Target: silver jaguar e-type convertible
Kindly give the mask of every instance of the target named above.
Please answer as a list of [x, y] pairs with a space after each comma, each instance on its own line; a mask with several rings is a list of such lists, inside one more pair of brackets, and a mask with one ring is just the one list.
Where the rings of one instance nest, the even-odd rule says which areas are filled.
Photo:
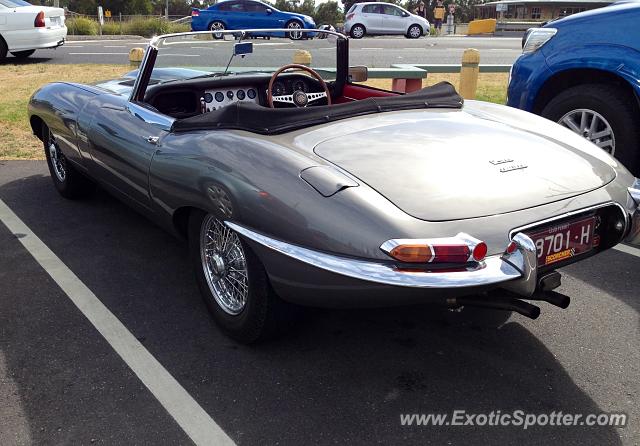
[[567, 129], [529, 113], [489, 103], [463, 100], [446, 82], [405, 95], [364, 86], [367, 69], [349, 66], [349, 40], [342, 35], [322, 30], [327, 39], [312, 39], [318, 31], [306, 31], [308, 40], [289, 40], [286, 30], [230, 31], [214, 37], [209, 33], [185, 33], [152, 38], [139, 69], [122, 78], [90, 85], [56, 82], [36, 91], [28, 106], [32, 131], [42, 140], [54, 185], [65, 198], [86, 196], [97, 183], [161, 225], [189, 240], [190, 256], [203, 297], [216, 321], [231, 336], [245, 343], [258, 340], [278, 328], [292, 303], [328, 307], [381, 306], [431, 302], [456, 308], [467, 305], [510, 310], [535, 319], [540, 309], [528, 301], [544, 301], [565, 309], [570, 299], [554, 290], [560, 285], [559, 267], [590, 257], [623, 241], [640, 242], [640, 182], [611, 156]]

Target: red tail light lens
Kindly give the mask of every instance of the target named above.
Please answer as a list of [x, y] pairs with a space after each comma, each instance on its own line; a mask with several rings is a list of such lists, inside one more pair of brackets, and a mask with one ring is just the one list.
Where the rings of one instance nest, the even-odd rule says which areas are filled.
[[355, 14], [353, 13], [351, 13], [346, 16], [346, 20], [351, 20], [354, 16]]
[[465, 245], [434, 245], [433, 247], [435, 255], [431, 263], [466, 263], [469, 259], [471, 252], [469, 247]]
[[193, 9], [192, 12], [192, 17], [198, 17], [199, 15], [199, 10], [195, 9]]
[[483, 260], [486, 256], [488, 249], [486, 243], [482, 242], [480, 242], [474, 247], [473, 252], [473, 259], [478, 262]]
[[517, 250], [518, 246], [516, 242], [515, 241], [511, 241], [507, 247], [505, 252], [508, 254], [512, 254]]
[[45, 15], [43, 11], [40, 11], [37, 15], [34, 22], [34, 25], [36, 28], [45, 27]]

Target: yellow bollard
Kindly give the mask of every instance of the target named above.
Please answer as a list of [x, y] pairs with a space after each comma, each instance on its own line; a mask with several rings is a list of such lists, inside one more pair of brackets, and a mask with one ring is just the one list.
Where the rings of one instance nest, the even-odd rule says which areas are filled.
[[298, 50], [294, 53], [293, 58], [293, 63], [296, 64], [300, 64], [309, 66], [311, 64], [312, 60], [312, 56], [310, 52], [306, 50]]
[[144, 49], [140, 48], [132, 48], [129, 53], [129, 60], [131, 65], [134, 66], [138, 67], [140, 64], [143, 58], [144, 54]]
[[479, 70], [480, 54], [478, 50], [474, 49], [466, 49], [463, 54], [460, 76], [459, 94], [465, 99], [474, 99], [476, 95], [477, 84], [478, 80]]

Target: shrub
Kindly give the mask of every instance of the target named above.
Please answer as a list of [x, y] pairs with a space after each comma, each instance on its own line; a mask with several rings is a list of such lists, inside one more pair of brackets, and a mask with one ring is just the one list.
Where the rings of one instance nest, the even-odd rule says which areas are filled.
[[171, 25], [167, 20], [160, 18], [135, 18], [130, 21], [123, 24], [123, 34], [132, 35], [138, 35], [146, 37], [168, 33]]
[[74, 18], [70, 18], [66, 21], [66, 25], [68, 29], [69, 34], [74, 35], [97, 35], [99, 29], [97, 21], [82, 17], [76, 17]]
[[176, 33], [187, 32], [191, 31], [191, 27], [190, 24], [186, 23], [169, 23], [169, 28], [168, 32], [171, 33]]
[[121, 24], [119, 22], [113, 21], [108, 21], [110, 22], [105, 22], [102, 29], [102, 34], [105, 35], [118, 35], [122, 34]]

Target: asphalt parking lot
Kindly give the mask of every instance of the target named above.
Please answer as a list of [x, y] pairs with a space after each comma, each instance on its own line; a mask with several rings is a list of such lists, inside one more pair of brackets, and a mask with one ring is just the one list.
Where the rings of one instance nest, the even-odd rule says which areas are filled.
[[[612, 250], [566, 268], [561, 291], [573, 298], [567, 311], [542, 303], [542, 315], [535, 322], [520, 316], [477, 309], [455, 313], [429, 307], [352, 311], [309, 310], [285, 337], [253, 347], [238, 345], [221, 334], [208, 315], [186, 261], [186, 246], [102, 191], [84, 201], [66, 201], [55, 192], [44, 161], [0, 161], [0, 199], [81, 281], [234, 442], [240, 444], [591, 444], [596, 445], [637, 444], [640, 434], [640, 274], [640, 250]], [[191, 440], [175, 416], [170, 413], [90, 322], [19, 241], [26, 234], [14, 233], [0, 224], [0, 444], [191, 444]], [[626, 412], [630, 420], [624, 429], [606, 426], [541, 427], [408, 427], [400, 425], [400, 414], [509, 411], [518, 410], [535, 413], [573, 413]]]

